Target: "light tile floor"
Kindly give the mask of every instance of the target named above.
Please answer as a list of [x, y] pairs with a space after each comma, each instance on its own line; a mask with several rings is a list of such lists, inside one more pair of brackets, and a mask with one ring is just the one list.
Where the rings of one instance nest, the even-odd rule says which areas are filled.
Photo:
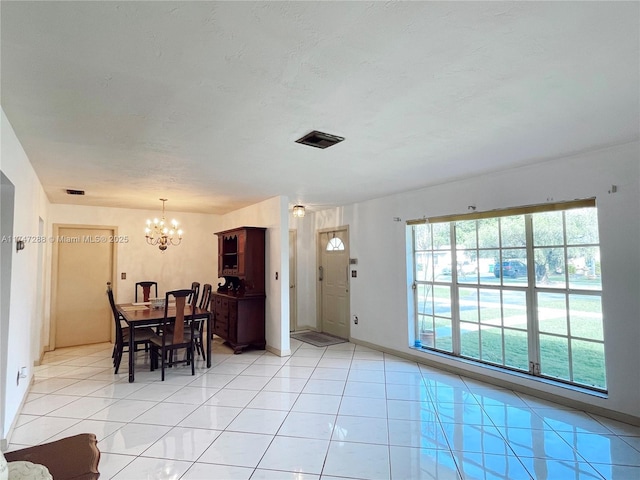
[[[136, 382], [129, 385], [126, 373], [113, 375], [110, 344], [61, 349], [46, 354], [43, 365], [35, 369], [35, 381], [12, 436], [10, 449], [22, 448], [82, 432], [93, 432], [99, 438], [101, 479], [260, 479], [264, 480], [411, 479], [640, 479], [640, 427], [628, 425], [444, 372], [349, 343], [319, 348], [291, 339], [292, 357], [281, 358], [262, 351], [247, 351], [239, 356], [217, 341], [214, 347], [213, 366], [208, 370], [200, 359], [193, 377], [188, 366], [169, 369], [164, 383], [160, 381], [160, 371], [149, 372], [146, 354], [138, 351]], [[124, 356], [122, 373], [127, 369]]]

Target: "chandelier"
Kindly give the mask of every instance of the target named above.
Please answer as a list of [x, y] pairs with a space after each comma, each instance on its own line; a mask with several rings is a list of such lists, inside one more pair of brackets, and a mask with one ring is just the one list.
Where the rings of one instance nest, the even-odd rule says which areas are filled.
[[[169, 245], [177, 246], [181, 243], [183, 231], [178, 228], [178, 222], [173, 218], [169, 224], [165, 219], [165, 203], [168, 199], [160, 198], [162, 202], [162, 219], [154, 218], [153, 221], [149, 220], [146, 221], [145, 235], [147, 243], [154, 246], [158, 245], [161, 252], [163, 252], [167, 249]], [[177, 239], [174, 238], [177, 234]]]

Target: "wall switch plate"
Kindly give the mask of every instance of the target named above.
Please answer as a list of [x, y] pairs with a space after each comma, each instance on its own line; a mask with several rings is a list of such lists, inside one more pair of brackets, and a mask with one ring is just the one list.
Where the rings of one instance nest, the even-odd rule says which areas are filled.
[[121, 273], [121, 278], [122, 280], [126, 280], [126, 273], [122, 272], [124, 273]]
[[351, 277], [356, 278], [357, 276], [357, 272], [356, 270], [352, 270], [351, 273]]

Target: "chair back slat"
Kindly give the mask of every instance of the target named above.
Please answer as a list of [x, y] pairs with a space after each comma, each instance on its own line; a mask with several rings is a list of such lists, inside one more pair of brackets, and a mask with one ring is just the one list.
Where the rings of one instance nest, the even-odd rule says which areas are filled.
[[184, 331], [185, 309], [185, 297], [176, 297], [176, 311], [175, 322], [173, 332], [174, 339], [174, 343], [179, 343], [183, 342], [184, 338]]
[[209, 310], [210, 306], [209, 304], [210, 302], [210, 298], [212, 289], [212, 285], [210, 284], [204, 284], [203, 286], [201, 299], [200, 301], [199, 308], [202, 309]]
[[151, 294], [151, 288], [154, 287], [155, 297], [159, 296], [158, 295], [157, 282], [153, 281], [143, 281], [141, 282], [137, 282], [135, 286], [135, 301], [138, 302], [138, 295], [139, 287], [142, 287], [143, 298], [142, 301], [144, 302], [148, 302], [150, 298]]
[[[190, 334], [193, 335], [193, 317], [195, 313], [195, 291], [188, 289], [165, 292], [165, 313], [162, 325], [162, 329], [166, 332], [166, 325], [173, 323], [172, 343], [175, 344], [186, 342], [189, 337], [185, 335], [185, 326], [190, 328]], [[169, 304], [171, 298], [175, 299], [175, 321], [169, 321]], [[163, 335], [163, 341], [167, 337]]]
[[190, 305], [195, 299], [195, 304], [197, 305], [200, 289], [200, 283], [198, 282], [192, 282], [191, 289], [193, 293], [188, 299], [187, 301]]

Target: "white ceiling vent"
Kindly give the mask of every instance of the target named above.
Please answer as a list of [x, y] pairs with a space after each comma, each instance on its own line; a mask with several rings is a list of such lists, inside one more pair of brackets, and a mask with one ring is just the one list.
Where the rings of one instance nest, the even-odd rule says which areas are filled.
[[341, 137], [317, 131], [312, 131], [299, 139], [295, 142], [302, 144], [324, 149], [331, 146], [336, 144], [344, 140], [344, 137]]

